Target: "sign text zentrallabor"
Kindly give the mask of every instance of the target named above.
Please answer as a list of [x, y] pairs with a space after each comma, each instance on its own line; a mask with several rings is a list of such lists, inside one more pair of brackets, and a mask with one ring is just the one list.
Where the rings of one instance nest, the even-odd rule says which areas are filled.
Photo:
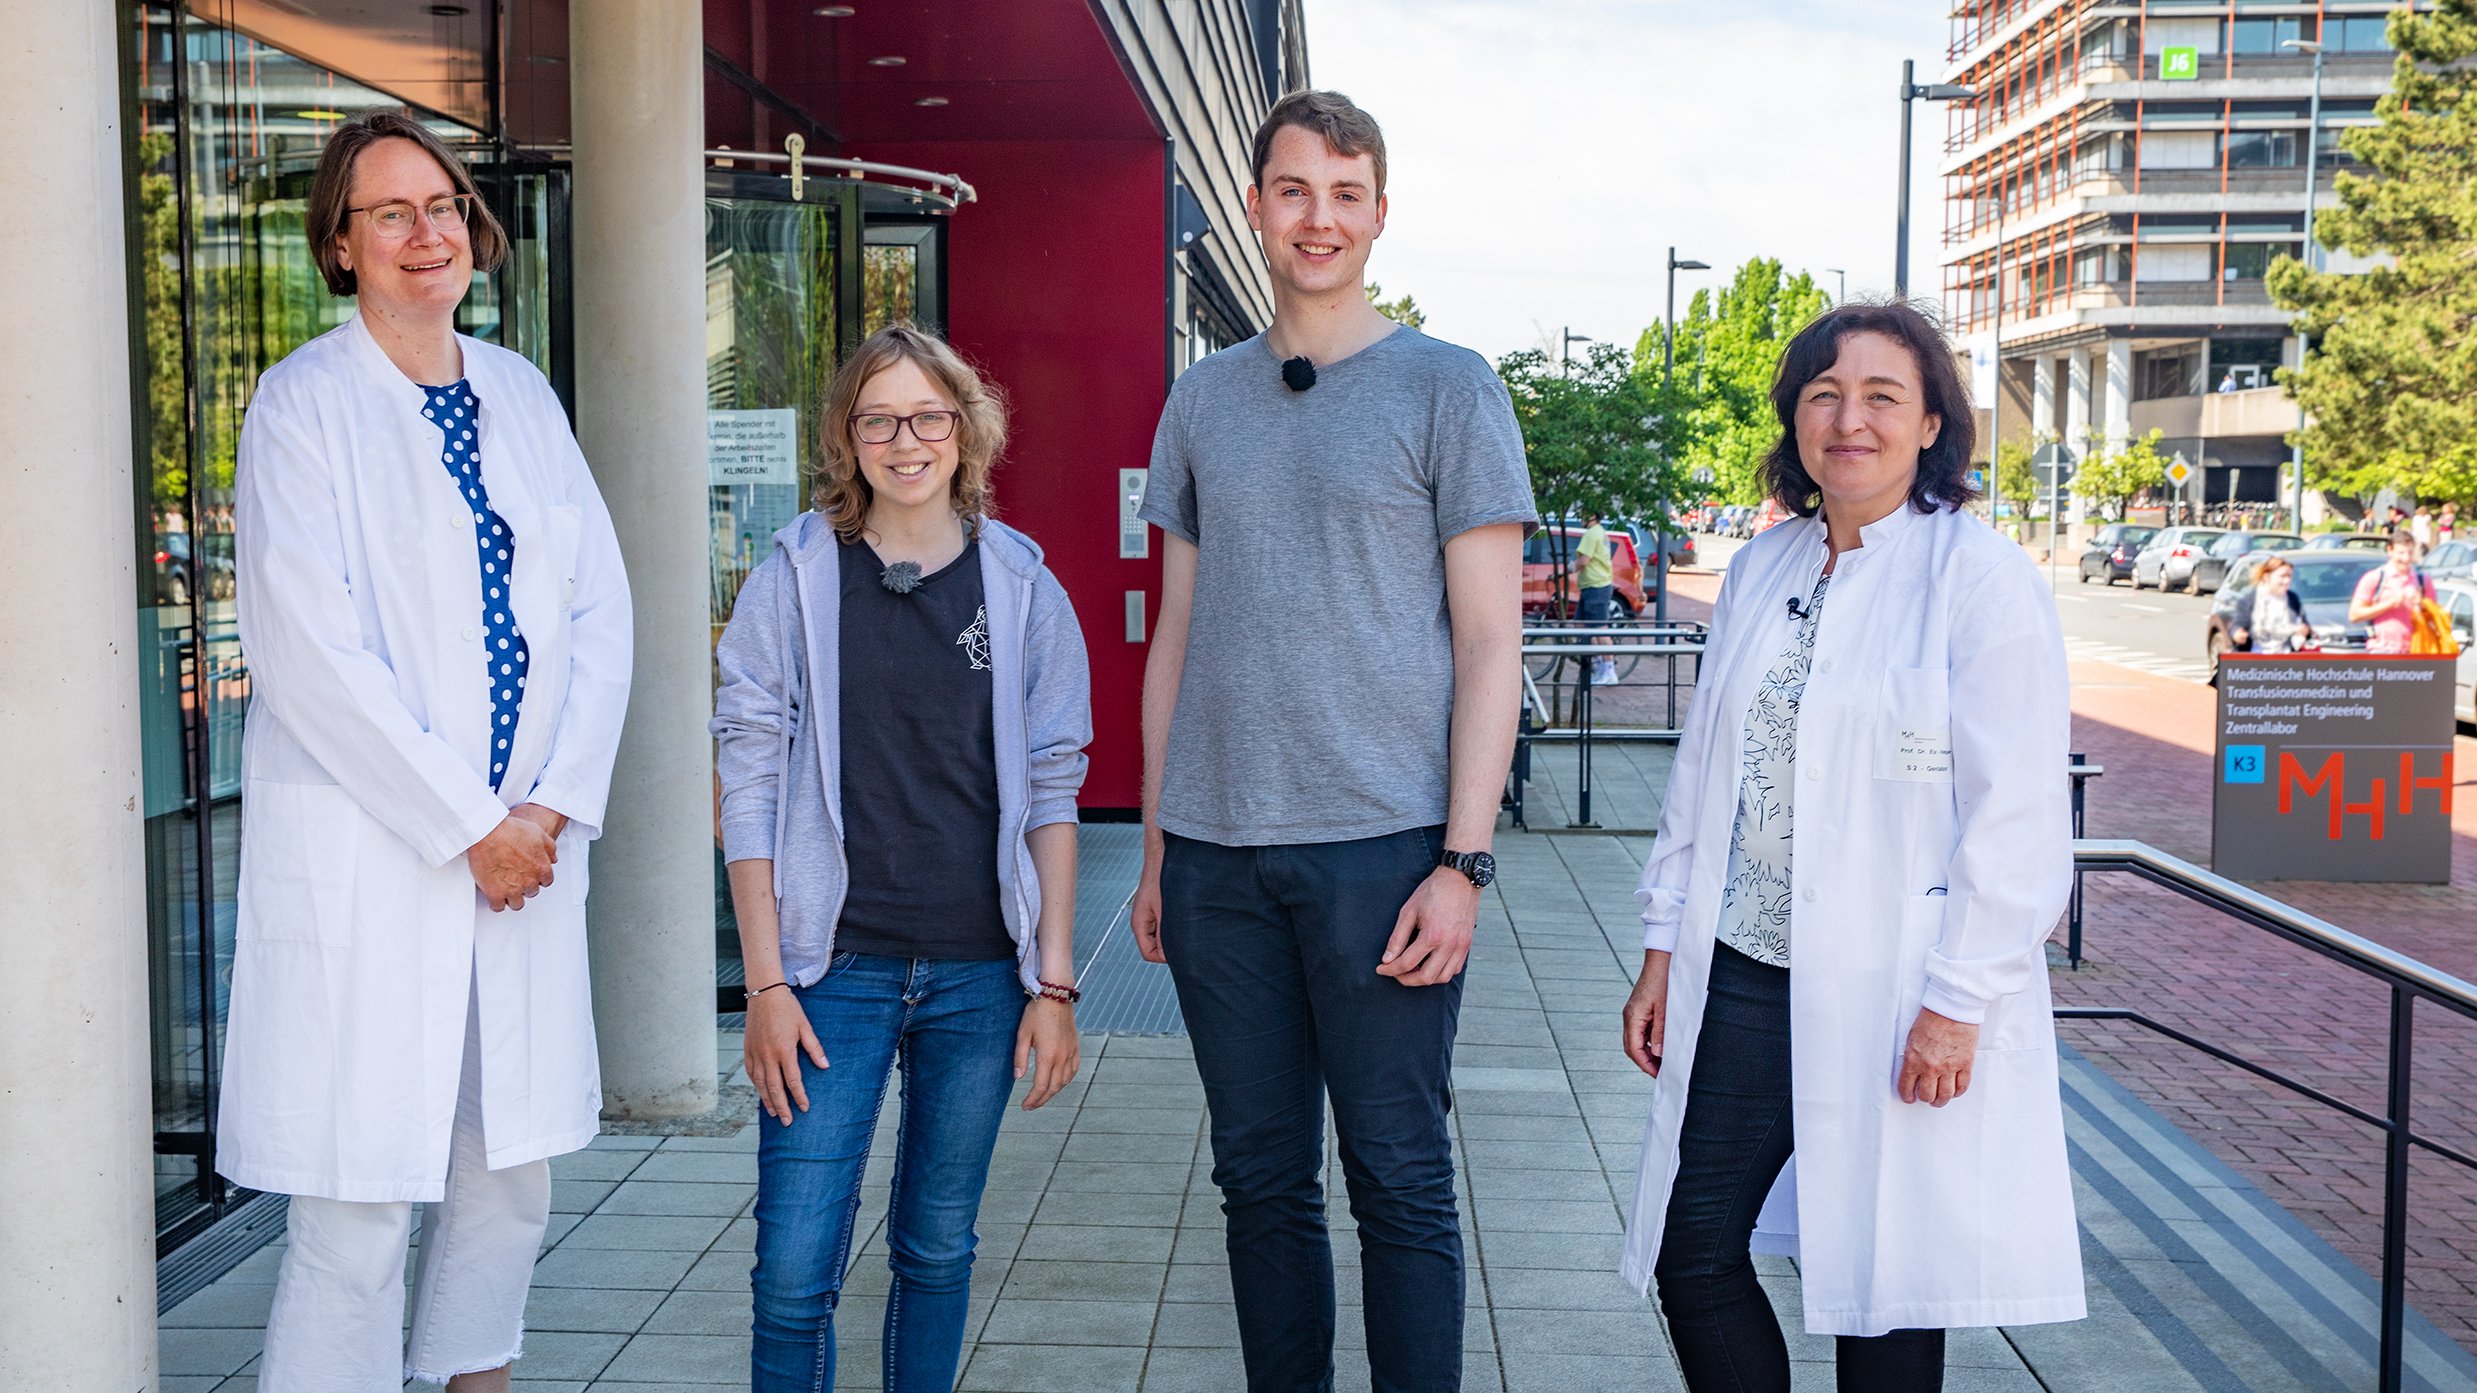
[[2213, 834], [2213, 868], [2235, 879], [2446, 883], [2450, 880], [2454, 718], [2452, 659], [2305, 653], [2289, 655], [2227, 654], [2220, 666]]

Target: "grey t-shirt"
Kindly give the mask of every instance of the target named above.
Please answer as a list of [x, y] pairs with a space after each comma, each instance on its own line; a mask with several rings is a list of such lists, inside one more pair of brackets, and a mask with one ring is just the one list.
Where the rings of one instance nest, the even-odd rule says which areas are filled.
[[1175, 382], [1156, 436], [1142, 517], [1200, 548], [1183, 679], [1171, 725], [1158, 821], [1166, 832], [1229, 846], [1315, 843], [1378, 836], [1446, 821], [1453, 666], [1442, 548], [1448, 539], [1482, 525], [1535, 520], [1523, 444], [1505, 387], [1480, 355], [1403, 328], [1347, 359], [1320, 367], [1314, 388], [1291, 392], [1261, 335], [1198, 361]]

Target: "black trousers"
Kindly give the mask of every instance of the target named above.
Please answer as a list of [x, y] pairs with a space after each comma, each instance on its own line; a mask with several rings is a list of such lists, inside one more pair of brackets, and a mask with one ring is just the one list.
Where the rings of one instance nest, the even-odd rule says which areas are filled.
[[[1788, 969], [1766, 965], [1721, 943], [1716, 948], [1680, 1139], [1679, 1164], [1653, 1275], [1689, 1393], [1788, 1393], [1790, 1364], [1781, 1326], [1755, 1274], [1749, 1246], [1759, 1209], [1793, 1150]], [[1945, 1331], [1897, 1330], [1875, 1337], [1839, 1337], [1835, 1353], [1840, 1393], [1937, 1393], [1943, 1382]]]
[[1374, 1393], [1447, 1393], [1461, 1386], [1465, 1277], [1447, 1117], [1451, 1061], [1463, 981], [1411, 988], [1374, 972], [1403, 904], [1434, 869], [1442, 829], [1428, 828], [1350, 842], [1233, 848], [1169, 835], [1162, 873], [1162, 938], [1208, 1102], [1215, 1182], [1223, 1192], [1229, 1264], [1249, 1390], [1259, 1393], [1327, 1393], [1334, 1385], [1336, 1290], [1322, 1185], [1324, 1105], [1330, 1099], [1351, 1212], [1359, 1230], [1366, 1349]]

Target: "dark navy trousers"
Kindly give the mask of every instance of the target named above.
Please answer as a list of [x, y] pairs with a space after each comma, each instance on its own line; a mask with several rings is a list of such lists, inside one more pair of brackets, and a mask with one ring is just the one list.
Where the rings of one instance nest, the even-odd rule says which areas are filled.
[[1332, 1388], [1336, 1298], [1321, 1172], [1325, 1102], [1330, 1097], [1351, 1213], [1359, 1228], [1367, 1350], [1375, 1393], [1442, 1393], [1460, 1388], [1465, 1274], [1449, 1136], [1450, 1068], [1463, 981], [1409, 988], [1374, 971], [1403, 905], [1436, 865], [1441, 827], [1344, 842], [1234, 848], [1169, 835], [1162, 872], [1162, 936], [1209, 1106], [1215, 1182], [1223, 1192], [1231, 1275], [1250, 1393], [1324, 1393]]

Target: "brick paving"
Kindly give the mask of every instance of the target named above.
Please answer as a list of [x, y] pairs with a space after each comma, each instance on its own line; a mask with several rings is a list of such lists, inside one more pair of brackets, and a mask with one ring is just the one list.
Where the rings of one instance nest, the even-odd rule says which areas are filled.
[[[2085, 968], [2054, 974], [2060, 1004], [2131, 1006], [2372, 1111], [2384, 1108], [2389, 997], [2370, 981], [2266, 934], [2193, 909], [2176, 895], [2121, 876], [2089, 879]], [[2382, 1152], [2374, 1129], [2124, 1023], [2069, 1024], [2065, 1038], [2371, 1273], [2379, 1270]], [[2208, 687], [2100, 662], [2074, 662], [2075, 746], [2107, 769], [2091, 788], [2087, 835], [2143, 841], [2198, 864], [2209, 865], [2213, 692]], [[2477, 740], [2458, 737], [2453, 882], [2447, 886], [2267, 882], [2258, 888], [2322, 918], [2458, 976], [2477, 980], [2477, 762]], [[2412, 1170], [2410, 1301], [2461, 1344], [2477, 1348], [2477, 1174], [2420, 1152]], [[2428, 1006], [2416, 1016], [2418, 1082], [2411, 1103], [2419, 1131], [2463, 1150], [2477, 1150], [2477, 1025]]]

